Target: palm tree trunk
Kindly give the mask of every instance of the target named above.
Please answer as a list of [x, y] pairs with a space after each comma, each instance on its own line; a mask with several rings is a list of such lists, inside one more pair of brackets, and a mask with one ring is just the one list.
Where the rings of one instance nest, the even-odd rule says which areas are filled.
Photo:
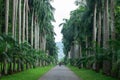
[[3, 68], [3, 74], [7, 75], [8, 74], [7, 65], [8, 63], [6, 59], [4, 59]]
[[115, 11], [114, 6], [115, 6], [115, 2], [116, 1], [112, 0], [111, 1], [110, 13], [111, 19], [111, 39], [114, 40], [115, 38], [115, 32], [114, 19], [114, 11], [115, 13], [114, 9]]
[[101, 11], [99, 11], [99, 15], [98, 22], [98, 44], [100, 47], [101, 39]]
[[16, 72], [17, 71], [16, 66], [16, 60], [14, 56], [13, 61], [13, 71]]
[[17, 18], [18, 14], [17, 16], [18, 12], [18, 0], [15, 0], [15, 20], [14, 24], [15, 22], [14, 27], [14, 37], [16, 41], [16, 37], [18, 36], [16, 36], [17, 34], [16, 30], [17, 32]]
[[[114, 9], [115, 11], [115, 1], [113, 0], [109, 0], [111, 1], [110, 4], [110, 11], [111, 21], [110, 26], [111, 24], [110, 28], [111, 26], [111, 40], [115, 40], [115, 29], [114, 22], [115, 18], [114, 20], [115, 15], [114, 11], [115, 13]], [[117, 59], [117, 54], [115, 54], [115, 50], [114, 50], [113, 46], [111, 46], [112, 52], [112, 68], [115, 68], [113, 66]], [[111, 72], [112, 77], [113, 76], [116, 76], [117, 74], [117, 72]], [[111, 45], [112, 45], [112, 44], [111, 43]]]
[[38, 31], [37, 36], [37, 48], [39, 51], [39, 23], [37, 27], [37, 33]]
[[[9, 0], [6, 0], [5, 5], [5, 34], [8, 35], [8, 25], [9, 21], [8, 23], [9, 19]], [[7, 60], [5, 59], [4, 58], [3, 69], [5, 75], [8, 73], [7, 68]], [[5, 51], [7, 52], [7, 47], [6, 47]], [[6, 44], [7, 45], [7, 41]]]
[[[103, 30], [104, 28], [103, 32], [104, 30], [103, 35], [103, 47], [104, 49], [108, 49], [109, 47], [109, 41], [108, 43], [109, 39], [109, 17], [108, 12], [109, 14], [108, 7], [108, 0], [105, 0], [104, 3], [104, 9], [105, 7], [104, 12], [104, 21], [103, 19], [104, 23]], [[104, 60], [103, 63], [103, 73], [107, 74], [105, 75], [110, 75], [111, 67], [111, 62], [108, 60]]]
[[15, 21], [15, 1], [17, 0], [13, 0], [13, 9], [12, 22], [12, 35], [14, 39], [14, 33], [15, 29], [14, 31]]
[[19, 0], [19, 40], [18, 38], [19, 41], [19, 45], [21, 42], [21, 0]]
[[31, 28], [31, 44], [33, 47], [33, 25], [34, 13], [34, 9], [32, 13], [32, 17]]
[[42, 44], [42, 50], [45, 51], [46, 49], [46, 34], [45, 33], [42, 37], [42, 40], [43, 44], [42, 42], [43, 46]]
[[22, 36], [22, 40], [24, 43], [25, 39], [25, 6], [26, 0], [24, 0], [23, 11], [23, 22], [22, 33], [23, 31]]
[[88, 54], [88, 48], [87, 50], [88, 46], [88, 37], [86, 35], [86, 57]]
[[96, 23], [96, 19], [97, 7], [97, 3], [95, 3], [94, 12], [94, 17], [93, 21], [94, 19], [93, 24], [93, 40], [94, 44], [93, 42], [93, 48], [97, 47], [96, 46], [96, 38], [97, 30]]
[[11, 74], [13, 73], [12, 62], [9, 63], [9, 68], [8, 73]]
[[34, 31], [35, 41], [34, 40], [35, 49], [37, 49], [37, 23], [35, 18], [35, 27]]
[[21, 71], [21, 63], [20, 58], [18, 61], [18, 65], [17, 70], [20, 71]]
[[79, 51], [80, 49], [79, 53], [80, 51], [80, 56], [78, 57], [82, 58], [82, 48], [80, 43], [79, 45]]
[[106, 49], [108, 48], [108, 44], [109, 36], [109, 24], [108, 11], [108, 0], [105, 0], [104, 4], [105, 10], [104, 8], [104, 13], [103, 26], [103, 48]]
[[41, 51], [42, 49], [42, 43], [43, 45], [42, 40], [42, 34], [40, 32], [40, 44], [39, 42], [40, 46]]
[[8, 27], [9, 15], [9, 0], [6, 0], [5, 5], [5, 33], [7, 36], [8, 32]]
[[26, 0], [26, 40], [28, 43], [28, 0]]

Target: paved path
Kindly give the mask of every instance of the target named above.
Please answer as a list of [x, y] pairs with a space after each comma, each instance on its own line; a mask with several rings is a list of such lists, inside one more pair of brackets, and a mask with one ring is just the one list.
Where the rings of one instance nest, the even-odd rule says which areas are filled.
[[57, 66], [51, 70], [39, 79], [40, 80], [80, 80], [75, 74], [66, 67], [62, 65], [63, 66]]

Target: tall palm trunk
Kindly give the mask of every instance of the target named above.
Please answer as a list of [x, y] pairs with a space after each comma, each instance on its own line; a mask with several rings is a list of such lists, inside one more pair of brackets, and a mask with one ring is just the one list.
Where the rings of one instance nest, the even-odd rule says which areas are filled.
[[98, 44], [100, 47], [101, 41], [101, 11], [99, 11], [98, 18], [99, 16], [98, 21]]
[[35, 25], [34, 34], [35, 38], [34, 45], [35, 49], [37, 49], [37, 22], [35, 18]]
[[5, 33], [7, 36], [8, 32], [8, 27], [9, 15], [9, 0], [6, 0], [5, 5]]
[[[104, 12], [104, 21], [103, 19], [104, 23], [103, 26], [104, 24], [103, 29], [104, 32], [103, 33], [103, 47], [104, 49], [108, 49], [109, 47], [109, 41], [108, 43], [109, 39], [109, 17], [108, 12], [109, 14], [108, 7], [108, 1], [110, 0], [105, 0], [104, 3], [104, 9], [105, 7]], [[110, 75], [111, 69], [111, 62], [108, 60], [104, 60], [103, 63], [103, 73], [108, 74], [106, 75]]]
[[19, 0], [19, 40], [18, 38], [19, 41], [19, 45], [21, 42], [21, 0]]
[[34, 13], [34, 9], [32, 13], [32, 17], [31, 28], [31, 44], [33, 47], [33, 25]]
[[24, 0], [23, 9], [23, 22], [22, 33], [23, 31], [22, 36], [22, 40], [24, 43], [25, 39], [25, 6], [26, 0]]
[[115, 10], [114, 12], [115, 8], [114, 10], [115, 2], [114, 0], [111, 0], [110, 4], [111, 3], [110, 7], [110, 11], [111, 21], [111, 37], [113, 41], [115, 38], [115, 32], [114, 19], [115, 21], [114, 17], [114, 14]]
[[15, 29], [14, 31], [15, 21], [15, 1], [17, 0], [13, 0], [13, 9], [12, 22], [12, 35], [14, 39], [14, 33]]
[[[110, 11], [111, 21], [110, 26], [111, 24], [110, 28], [111, 26], [111, 40], [115, 40], [115, 29], [114, 22], [115, 18], [114, 20], [115, 14], [114, 15], [115, 10], [114, 12], [115, 8], [115, 1], [114, 0], [110, 0]], [[115, 50], [114, 50], [113, 46], [111, 46], [112, 50], [112, 68], [115, 68], [113, 67], [115, 62], [116, 62], [117, 58], [117, 54], [115, 54]], [[117, 74], [117, 72], [112, 72], [111, 74], [112, 76], [116, 76]], [[111, 45], [112, 45], [112, 44], [111, 43]]]
[[105, 0], [104, 3], [104, 9], [105, 7], [104, 12], [103, 26], [103, 48], [107, 49], [109, 45], [108, 46], [109, 34], [109, 24], [108, 11], [108, 0]]
[[41, 50], [45, 51], [45, 42], [46, 42], [43, 34], [41, 37]]
[[88, 45], [88, 37], [86, 35], [86, 57], [88, 54], [88, 49], [87, 51]]
[[96, 38], [97, 30], [96, 23], [96, 19], [97, 7], [97, 3], [95, 3], [94, 10], [94, 17], [93, 21], [94, 19], [93, 24], [93, 43], [94, 41], [93, 46], [95, 49], [96, 45]]
[[[8, 35], [8, 25], [9, 21], [8, 23], [9, 19], [9, 0], [6, 0], [5, 5], [5, 34]], [[4, 59], [3, 67], [3, 71], [5, 72], [2, 72], [6, 75], [8, 73], [7, 68], [7, 61], [8, 60]], [[5, 52], [7, 52], [7, 48], [6, 46]], [[6, 44], [7, 46], [7, 41]]]
[[37, 27], [37, 33], [38, 31], [37, 36], [37, 48], [39, 51], [39, 23]]
[[43, 39], [43, 51], [47, 50], [46, 49], [46, 34], [44, 34]]
[[26, 0], [26, 14], [25, 12], [26, 16], [26, 40], [28, 43], [28, 0]]
[[14, 24], [15, 22], [14, 27], [14, 37], [16, 41], [17, 34], [16, 30], [17, 32], [17, 23], [18, 17], [17, 19], [18, 13], [18, 0], [15, 0], [15, 20]]
[[16, 58], [14, 56], [13, 61], [13, 71], [16, 72], [17, 71], [16, 64]]

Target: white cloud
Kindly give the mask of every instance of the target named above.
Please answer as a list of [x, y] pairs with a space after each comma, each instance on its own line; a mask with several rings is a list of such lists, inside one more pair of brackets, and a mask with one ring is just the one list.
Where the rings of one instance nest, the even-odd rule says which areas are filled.
[[55, 26], [54, 30], [56, 34], [55, 39], [56, 42], [60, 42], [62, 40], [62, 36], [61, 31], [62, 27], [59, 27], [59, 24], [63, 22], [63, 18], [67, 18], [67, 20], [70, 16], [70, 11], [71, 11], [77, 8], [77, 6], [75, 6], [74, 1], [76, 0], [54, 0], [54, 2], [52, 2], [53, 7], [56, 9], [55, 12], [55, 14], [54, 14], [56, 22], [52, 24]]

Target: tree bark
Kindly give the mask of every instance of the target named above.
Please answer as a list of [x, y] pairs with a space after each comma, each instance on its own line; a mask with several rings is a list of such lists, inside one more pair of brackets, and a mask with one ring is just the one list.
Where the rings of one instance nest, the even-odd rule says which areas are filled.
[[25, 12], [26, 16], [26, 40], [28, 43], [28, 0], [26, 0], [26, 14]]
[[34, 45], [35, 49], [37, 49], [37, 22], [35, 18], [35, 25], [34, 34], [35, 38]]
[[[5, 5], [5, 34], [8, 35], [8, 25], [9, 21], [8, 23], [9, 19], [9, 0], [6, 0]], [[2, 72], [6, 75], [8, 73], [7, 68], [7, 61], [8, 60], [4, 59], [3, 67], [3, 71], [5, 72]], [[7, 52], [7, 48], [6, 46], [5, 52]], [[6, 44], [7, 46], [7, 41]]]
[[6, 0], [5, 5], [5, 33], [7, 36], [8, 32], [8, 25], [9, 21], [8, 23], [9, 19], [9, 0]]
[[115, 16], [114, 11], [115, 13], [114, 9], [115, 11], [114, 5], [115, 7], [115, 2], [116, 1], [112, 0], [111, 0], [110, 4], [111, 2], [110, 6], [110, 10], [111, 22], [111, 39], [114, 40], [115, 38], [115, 30], [114, 21], [115, 19], [114, 18]]
[[13, 0], [13, 9], [12, 22], [12, 35], [14, 39], [14, 33], [15, 29], [14, 31], [15, 21], [15, 1], [17, 0]]
[[31, 44], [33, 48], [33, 24], [34, 14], [34, 10], [32, 13], [32, 17], [31, 28]]
[[93, 43], [94, 41], [93, 46], [95, 49], [96, 45], [96, 36], [97, 32], [96, 21], [96, 17], [97, 7], [97, 3], [95, 3], [94, 12], [94, 17], [93, 21], [94, 19], [93, 24]]
[[100, 46], [101, 42], [101, 11], [99, 11], [98, 18], [99, 16], [98, 21], [98, 44], [100, 48], [101, 44]]
[[19, 41], [19, 45], [21, 42], [21, 0], [19, 0], [19, 40], [18, 38]]
[[88, 37], [86, 35], [86, 57], [88, 54]]
[[109, 37], [109, 23], [108, 10], [108, 0], [105, 0], [104, 2], [104, 6], [105, 10], [104, 8], [104, 14], [103, 27], [103, 48], [106, 49], [108, 48], [109, 44], [108, 45]]
[[17, 29], [17, 21], [18, 23], [17, 19], [18, 21], [17, 15], [18, 17], [18, 0], [15, 0], [15, 20], [14, 24], [15, 22], [14, 27], [14, 37], [15, 41], [17, 37], [17, 31], [16, 33]]
[[25, 6], [26, 0], [24, 0], [23, 9], [23, 22], [22, 33], [23, 31], [22, 36], [22, 40], [24, 43], [25, 39]]
[[38, 31], [37, 36], [37, 48], [39, 51], [39, 23], [37, 26], [37, 33]]
[[3, 72], [6, 76], [8, 73], [7, 67], [7, 63], [8, 63], [6, 59], [4, 59], [3, 68]]

